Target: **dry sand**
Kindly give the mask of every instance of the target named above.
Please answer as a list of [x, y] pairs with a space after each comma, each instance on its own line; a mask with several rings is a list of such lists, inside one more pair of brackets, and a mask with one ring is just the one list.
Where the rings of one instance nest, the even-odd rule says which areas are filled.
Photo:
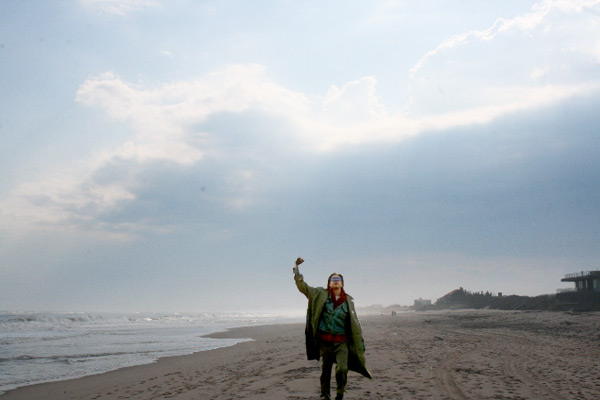
[[[600, 399], [600, 313], [578, 314], [543, 312], [479, 311], [469, 310], [361, 317], [367, 349], [367, 364], [375, 379], [371, 380], [350, 372], [346, 399]], [[28, 399], [318, 399], [319, 364], [315, 361], [307, 361], [304, 354], [304, 325], [291, 324], [236, 329], [212, 337], [253, 337], [254, 341], [241, 343], [231, 347], [197, 353], [193, 355], [161, 359], [157, 363], [121, 369], [110, 373], [66, 381], [36, 385], [18, 389], [0, 396], [0, 400]]]

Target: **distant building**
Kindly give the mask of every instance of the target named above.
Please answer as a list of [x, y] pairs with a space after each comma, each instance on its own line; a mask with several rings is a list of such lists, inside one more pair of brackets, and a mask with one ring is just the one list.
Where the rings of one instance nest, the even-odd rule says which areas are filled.
[[600, 311], [600, 269], [593, 271], [585, 271], [568, 274], [560, 281], [565, 282], [574, 282], [574, 288], [564, 289], [559, 289], [556, 295], [557, 303], [559, 307], [564, 308], [568, 307], [574, 310], [589, 311], [593, 310]]
[[564, 282], [575, 282], [575, 290], [573, 291], [580, 292], [600, 292], [600, 270], [596, 270], [594, 271], [584, 271], [576, 273], [567, 274], [561, 281]]
[[429, 299], [425, 299], [419, 298], [421, 299], [415, 299], [414, 302], [414, 309], [418, 311], [420, 310], [424, 310], [432, 307], [432, 301]]

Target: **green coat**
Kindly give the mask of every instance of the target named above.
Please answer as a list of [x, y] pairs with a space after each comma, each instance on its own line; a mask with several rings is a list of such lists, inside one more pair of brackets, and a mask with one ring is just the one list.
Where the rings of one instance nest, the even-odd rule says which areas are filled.
[[[314, 288], [305, 283], [302, 274], [297, 274], [294, 278], [299, 291], [305, 295], [309, 300], [308, 305], [305, 330], [307, 358], [310, 360], [320, 360], [320, 350], [317, 338], [317, 330], [321, 313], [329, 295], [328, 289], [320, 287]], [[350, 316], [347, 330], [348, 358], [348, 368], [368, 378], [372, 378], [371, 373], [367, 370], [364, 355], [364, 342], [362, 336], [362, 329], [357, 316], [351, 296], [347, 295], [347, 300]]]

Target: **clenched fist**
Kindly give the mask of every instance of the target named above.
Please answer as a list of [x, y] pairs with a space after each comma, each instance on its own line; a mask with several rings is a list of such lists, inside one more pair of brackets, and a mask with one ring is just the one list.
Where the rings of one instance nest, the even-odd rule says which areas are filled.
[[296, 266], [297, 266], [303, 263], [304, 261], [305, 260], [300, 257], [299, 256], [295, 262]]

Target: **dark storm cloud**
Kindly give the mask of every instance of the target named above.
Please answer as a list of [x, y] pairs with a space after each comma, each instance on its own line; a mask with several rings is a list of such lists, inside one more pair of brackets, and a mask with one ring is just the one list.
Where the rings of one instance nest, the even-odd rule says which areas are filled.
[[426, 134], [407, 142], [391, 146], [376, 146], [332, 155], [289, 175], [302, 183], [301, 187], [290, 187], [290, 196], [278, 199], [288, 211], [295, 208], [298, 223], [324, 231], [323, 235], [350, 241], [357, 245], [368, 240], [372, 246], [395, 246], [400, 250], [416, 250], [459, 251], [474, 254], [535, 254], [593, 250], [599, 228], [598, 205], [600, 201], [600, 167], [595, 155], [600, 154], [600, 140], [595, 132], [597, 97], [567, 103], [532, 113], [521, 113], [506, 117], [487, 125]]

